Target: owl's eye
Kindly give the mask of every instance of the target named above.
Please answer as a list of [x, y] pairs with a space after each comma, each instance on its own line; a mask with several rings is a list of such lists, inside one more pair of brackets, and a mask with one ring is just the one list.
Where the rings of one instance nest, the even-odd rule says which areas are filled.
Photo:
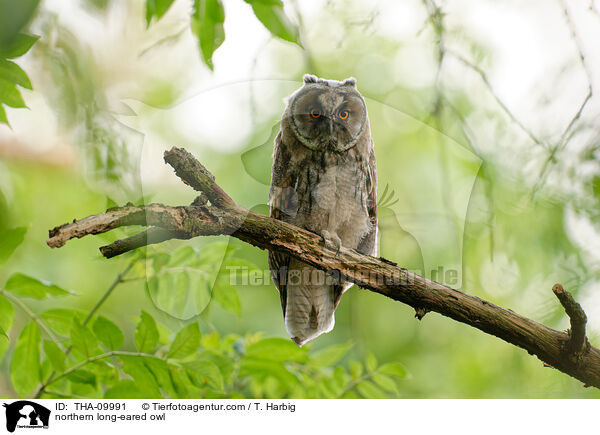
[[349, 112], [345, 110], [344, 111], [340, 111], [338, 114], [339, 118], [343, 120], [347, 119], [349, 115]]
[[319, 118], [321, 115], [321, 110], [317, 108], [313, 108], [310, 113], [313, 119], [314, 118]]

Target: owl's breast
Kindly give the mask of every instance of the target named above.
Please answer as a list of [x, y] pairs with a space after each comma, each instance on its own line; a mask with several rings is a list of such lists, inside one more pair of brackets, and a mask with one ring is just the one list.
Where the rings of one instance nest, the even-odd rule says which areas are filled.
[[317, 233], [323, 230], [333, 231], [339, 236], [345, 247], [356, 248], [361, 238], [371, 229], [372, 225], [368, 216], [366, 201], [366, 182], [364, 171], [357, 164], [336, 164], [324, 168], [310, 165], [305, 168], [303, 180], [299, 180], [298, 195], [298, 209], [297, 224]]

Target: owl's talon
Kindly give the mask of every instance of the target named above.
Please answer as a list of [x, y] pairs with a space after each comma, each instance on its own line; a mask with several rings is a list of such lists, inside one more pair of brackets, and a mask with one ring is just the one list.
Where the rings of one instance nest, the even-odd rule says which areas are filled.
[[335, 256], [337, 257], [341, 249], [342, 243], [340, 238], [335, 233], [331, 233], [325, 229], [321, 233], [321, 237], [323, 238], [325, 249], [335, 250]]

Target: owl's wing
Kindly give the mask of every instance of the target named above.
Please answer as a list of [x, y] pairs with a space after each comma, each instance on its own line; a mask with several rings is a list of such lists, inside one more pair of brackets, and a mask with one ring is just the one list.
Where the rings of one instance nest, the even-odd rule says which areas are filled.
[[[287, 271], [289, 267], [290, 259], [288, 255], [275, 251], [268, 251], [268, 262], [271, 273], [271, 277], [275, 286], [279, 292], [284, 317], [285, 317], [287, 294]], [[270, 215], [272, 218], [282, 220], [283, 212], [277, 207], [276, 203], [279, 199], [273, 198], [271, 206]]]
[[367, 195], [366, 206], [369, 219], [372, 225], [371, 229], [363, 238], [360, 242], [357, 248], [357, 251], [368, 255], [377, 255], [377, 227], [378, 223], [377, 208], [377, 176], [375, 154], [372, 146], [365, 173], [365, 191]]
[[[369, 219], [372, 225], [371, 229], [358, 244], [357, 251], [368, 255], [377, 255], [377, 227], [378, 223], [377, 208], [377, 179], [375, 155], [372, 146], [367, 165], [365, 169], [365, 191], [367, 195], [366, 206]], [[353, 284], [347, 283], [344, 283], [334, 286], [334, 305], [336, 309], [343, 293]]]
[[[275, 219], [287, 221], [286, 217], [295, 214], [297, 206], [297, 195], [293, 188], [295, 181], [295, 177], [289, 170], [289, 163], [290, 157], [286, 148], [281, 145], [281, 133], [279, 133], [275, 139], [275, 145], [273, 155], [274, 159], [271, 177], [271, 183], [269, 196], [270, 216]], [[280, 298], [284, 317], [285, 317], [287, 294], [287, 271], [289, 267], [290, 259], [289, 255], [274, 251], [269, 251], [268, 256], [268, 262], [272, 280], [280, 294]]]

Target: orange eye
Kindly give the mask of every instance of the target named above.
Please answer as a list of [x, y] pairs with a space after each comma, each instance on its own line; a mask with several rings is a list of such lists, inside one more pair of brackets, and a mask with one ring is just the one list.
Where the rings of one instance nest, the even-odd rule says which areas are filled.
[[339, 113], [338, 115], [340, 119], [344, 120], [348, 118], [349, 114], [349, 112], [345, 110], [340, 112]]
[[321, 112], [320, 109], [316, 108], [313, 108], [310, 113], [313, 118], [319, 118], [321, 116]]

